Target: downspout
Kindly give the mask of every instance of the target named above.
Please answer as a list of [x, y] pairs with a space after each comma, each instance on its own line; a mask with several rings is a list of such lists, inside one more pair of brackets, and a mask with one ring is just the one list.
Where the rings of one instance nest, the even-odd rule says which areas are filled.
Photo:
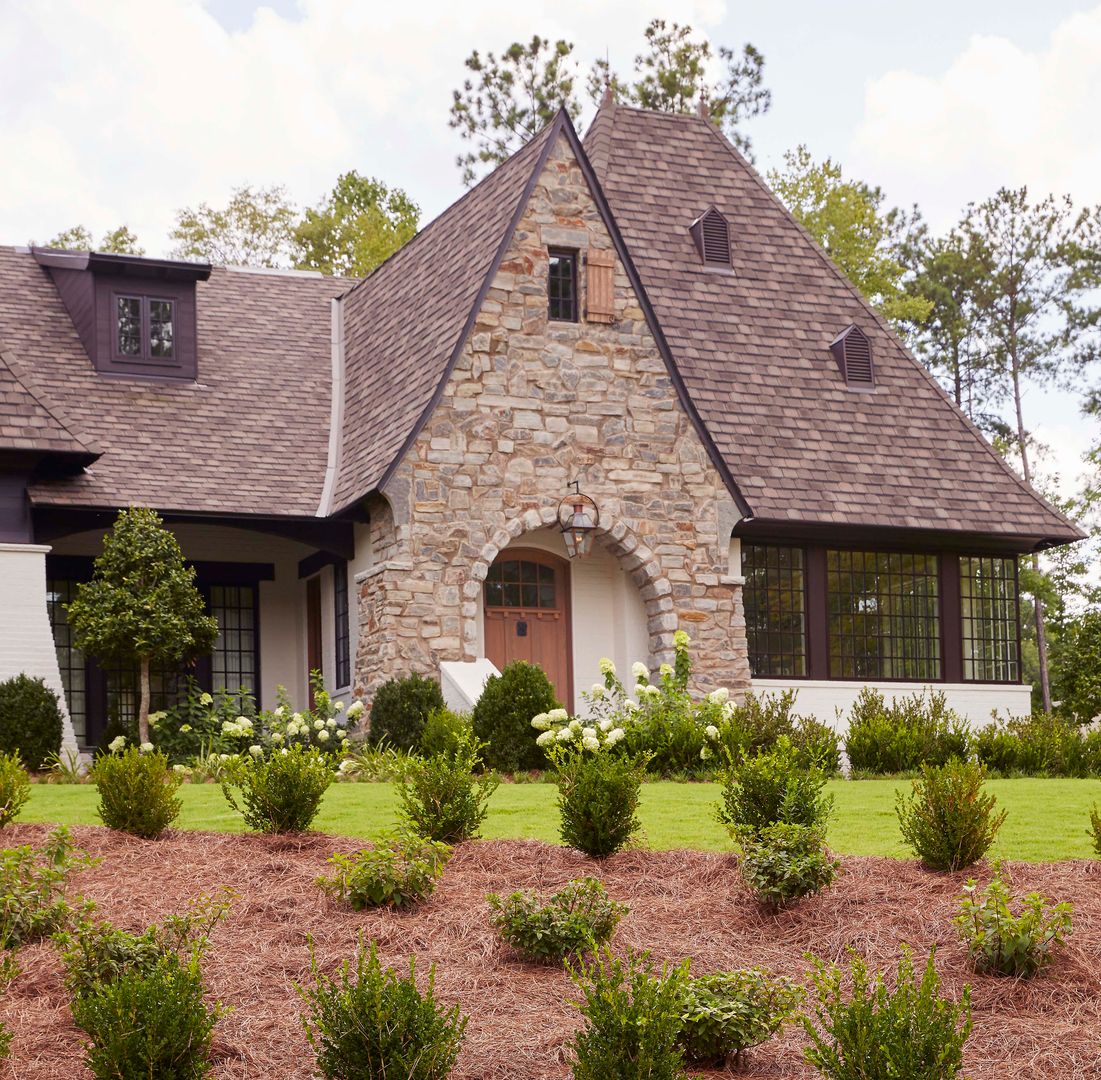
[[331, 300], [331, 414], [327, 460], [321, 496], [316, 513], [317, 518], [330, 516], [340, 463], [342, 445], [345, 387], [345, 355], [343, 305], [343, 297], [338, 297]]

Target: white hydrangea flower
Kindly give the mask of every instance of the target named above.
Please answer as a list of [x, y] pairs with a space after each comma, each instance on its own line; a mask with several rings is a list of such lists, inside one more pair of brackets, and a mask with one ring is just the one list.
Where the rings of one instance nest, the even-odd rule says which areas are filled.
[[298, 712], [294, 712], [292, 715], [292, 721], [297, 724], [302, 722], [304, 718], [302, 713]]
[[708, 725], [705, 729], [705, 734], [707, 738], [713, 741], [719, 738], [719, 729], [714, 725]]
[[148, 717], [148, 723], [151, 728], [156, 728], [160, 720], [164, 718], [166, 714], [162, 711], [150, 713]]
[[591, 726], [587, 726], [582, 729], [582, 735], [583, 739], [596, 738], [597, 732], [595, 728]]
[[638, 688], [638, 692], [640, 696], [645, 695], [648, 697], [653, 698], [660, 695], [660, 690], [658, 687], [651, 685], [640, 685]]
[[616, 728], [608, 733], [606, 740], [606, 746], [613, 746], [625, 737], [625, 731], [621, 728]]
[[284, 734], [276, 732], [271, 735], [271, 741], [276, 744], [281, 744], [284, 740]]
[[613, 720], [610, 718], [605, 718], [599, 722], [598, 726], [600, 731], [605, 733], [609, 731], [613, 725]]
[[547, 713], [540, 713], [531, 719], [531, 728], [541, 731], [546, 731], [550, 725], [550, 721]]
[[224, 720], [221, 726], [222, 732], [226, 734], [237, 734], [237, 725], [232, 721], [228, 720]]
[[318, 731], [316, 737], [319, 742], [327, 742], [330, 736], [328, 729], [323, 728]]
[[313, 725], [314, 729], [318, 731], [322, 730], [325, 726], [325, 722], [319, 718], [314, 721]]
[[206, 706], [211, 706], [213, 703], [213, 698], [211, 694], [207, 692], [204, 692], [199, 699], [201, 705]]
[[363, 714], [365, 707], [362, 701], [357, 700], [348, 707], [346, 714], [349, 719], [355, 719]]
[[605, 694], [605, 687], [599, 683], [594, 683], [591, 688], [590, 695], [597, 700], [603, 699]]
[[567, 726], [556, 733], [556, 741], [562, 743], [568, 742], [573, 738], [575, 733]]
[[554, 732], [549, 730], [541, 733], [536, 740], [536, 744], [541, 747], [545, 747], [555, 742], [557, 738], [557, 734]]
[[568, 723], [568, 727], [572, 732], [577, 733], [581, 732], [583, 725], [581, 721], [575, 718]]
[[251, 720], [247, 716], [239, 715], [236, 719], [236, 722], [241, 728], [252, 727]]
[[610, 658], [604, 657], [599, 660], [599, 669], [603, 675], [607, 676], [610, 675], [614, 676], [616, 672], [616, 668], [614, 663]]
[[341, 762], [338, 768], [339, 772], [346, 774], [357, 769], [356, 763], [349, 759], [346, 759]]
[[337, 725], [335, 719], [330, 718], [326, 722], [326, 727], [331, 731], [335, 729]]
[[342, 700], [338, 700], [333, 704], [334, 711], [339, 712], [343, 712], [345, 705]]
[[342, 749], [346, 749], [350, 746], [349, 738], [345, 737], [341, 741], [341, 745]]
[[628, 699], [623, 702], [624, 708], [629, 712], [633, 713], [638, 711], [639, 707], [638, 703], [632, 699]]
[[254, 757], [261, 757], [263, 754], [263, 750], [261, 746], [256, 744], [252, 744], [249, 749], [249, 753]]
[[594, 737], [587, 737], [582, 740], [583, 749], [594, 752], [600, 750], [600, 744], [598, 739]]
[[281, 750], [281, 755], [285, 755], [289, 754], [289, 750], [285, 747]]
[[701, 748], [700, 755], [701, 760], [708, 761], [712, 756], [712, 752], [710, 748], [705, 746]]
[[142, 753], [147, 753], [152, 752], [154, 748], [152, 742], [142, 742], [139, 747], [139, 751]]
[[687, 632], [683, 630], [679, 630], [674, 633], [674, 646], [678, 648], [687, 648], [691, 643], [691, 639]]
[[729, 690], [723, 686], [711, 692], [707, 696], [709, 701], [715, 704], [723, 704], [729, 700]]
[[119, 735], [111, 741], [108, 745], [109, 750], [113, 753], [121, 752], [125, 747], [127, 740], [125, 736]]
[[568, 711], [564, 708], [556, 708], [547, 713], [548, 718], [553, 722], [560, 722], [568, 720], [569, 716]]
[[279, 704], [273, 711], [273, 715], [278, 718], [281, 719], [285, 716], [285, 706]]
[[218, 756], [221, 761], [229, 761], [232, 756], [226, 753], [223, 753]]
[[632, 667], [632, 673], [635, 679], [644, 681], [649, 679], [650, 672], [646, 665], [640, 661], [636, 661]]
[[177, 764], [173, 766], [173, 771], [181, 775], [188, 775], [191, 770], [185, 765], [181, 764]]

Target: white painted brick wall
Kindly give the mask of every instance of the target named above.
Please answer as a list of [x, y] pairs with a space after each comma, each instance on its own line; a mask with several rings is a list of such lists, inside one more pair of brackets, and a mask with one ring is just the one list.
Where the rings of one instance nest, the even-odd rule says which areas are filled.
[[1025, 685], [985, 684], [932, 684], [926, 687], [920, 684], [883, 682], [869, 683], [853, 681], [756, 679], [751, 686], [756, 694], [779, 693], [790, 688], [798, 692], [795, 708], [796, 714], [812, 716], [843, 733], [844, 725], [836, 722], [837, 709], [846, 716], [863, 686], [867, 685], [880, 692], [889, 701], [928, 690], [945, 692], [949, 706], [966, 719], [975, 729], [990, 723], [992, 711], [1009, 712], [1015, 716], [1027, 715], [1031, 710], [1031, 688]]
[[51, 548], [44, 546], [20, 544], [0, 544], [0, 681], [22, 673], [41, 679], [57, 693], [63, 714], [63, 747], [75, 751], [77, 746], [68, 712], [49, 620], [46, 593], [45, 555]]

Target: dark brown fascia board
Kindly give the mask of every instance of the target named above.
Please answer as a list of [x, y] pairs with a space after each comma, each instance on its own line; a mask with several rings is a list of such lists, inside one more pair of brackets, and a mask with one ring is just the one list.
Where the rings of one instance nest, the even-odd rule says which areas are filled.
[[96, 461], [102, 454], [93, 451], [63, 450], [46, 448], [36, 449], [10, 448], [0, 448], [0, 469], [9, 468], [26, 468], [35, 479], [57, 477], [62, 476], [67, 477], [79, 472]]
[[963, 552], [1019, 555], [1028, 554], [1079, 541], [1085, 537], [1055, 537], [1026, 534], [1013, 535], [939, 529], [917, 529], [912, 527], [826, 523], [752, 518], [738, 523], [731, 532], [734, 537], [752, 542], [769, 543], [818, 543], [847, 548], [882, 548], [919, 551], [946, 550]]
[[[155, 508], [166, 523], [185, 523], [219, 525], [266, 533], [303, 543], [346, 559], [354, 558], [355, 545], [352, 521], [303, 515], [274, 515], [219, 513]], [[32, 515], [36, 540], [45, 542], [77, 532], [110, 527], [122, 507], [94, 506], [79, 506], [43, 503], [40, 499], [32, 499]]]
[[85, 252], [37, 247], [31, 247], [31, 254], [42, 267], [75, 270], [85, 270], [117, 276], [184, 282], [207, 281], [212, 271], [212, 265], [207, 263], [177, 260], [154, 259], [138, 256], [98, 252]]

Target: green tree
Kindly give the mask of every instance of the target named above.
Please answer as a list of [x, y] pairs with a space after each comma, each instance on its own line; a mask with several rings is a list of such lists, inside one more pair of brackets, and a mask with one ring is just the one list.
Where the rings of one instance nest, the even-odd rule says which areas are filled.
[[200, 259], [215, 264], [275, 268], [292, 266], [294, 247], [294, 233], [298, 215], [282, 187], [255, 188], [246, 184], [233, 190], [230, 200], [224, 208], [215, 208], [204, 202], [194, 208], [186, 207], [177, 212], [175, 225], [169, 235], [174, 244], [170, 255], [182, 259]]
[[139, 244], [136, 236], [125, 224], [105, 233], [99, 245], [95, 245], [91, 231], [83, 225], [78, 225], [64, 230], [47, 243], [45, 247], [79, 251], [96, 251], [117, 254], [144, 255], [144, 250]]
[[139, 668], [140, 701], [138, 720], [140, 742], [149, 742], [150, 672], [152, 664], [180, 664], [210, 651], [218, 635], [217, 619], [205, 614], [204, 601], [194, 583], [195, 569], [185, 563], [178, 542], [152, 509], [136, 506], [120, 512], [95, 561], [93, 579], [79, 587], [67, 609], [76, 647], [100, 660]]
[[923, 322], [934, 306], [927, 298], [907, 292], [905, 281], [907, 270], [904, 251], [920, 221], [916, 208], [909, 215], [897, 208], [885, 208], [882, 189], [843, 177], [841, 166], [830, 159], [816, 164], [805, 145], [785, 154], [785, 168], [768, 172], [768, 181], [780, 199], [854, 284], [887, 320], [898, 326]]
[[[1096, 359], [1095, 329], [1099, 318], [1095, 291], [1101, 282], [1101, 214], [1096, 210], [1075, 210], [1070, 198], [1049, 196], [1032, 203], [1025, 187], [1013, 190], [1004, 188], [979, 205], [970, 206], [959, 230], [976, 261], [977, 274], [974, 291], [975, 315], [983, 338], [989, 374], [997, 391], [1012, 402], [1014, 447], [1026, 483], [1034, 482], [1029, 433], [1024, 414], [1025, 383], [1044, 385], [1059, 381], [1071, 372], [1079, 379], [1088, 363]], [[1037, 590], [1032, 599], [1042, 703], [1045, 711], [1051, 708], [1044, 598]], [[1035, 575], [1041, 570], [1038, 555], [1030, 559]]]
[[580, 115], [580, 106], [574, 90], [578, 67], [573, 57], [573, 44], [562, 40], [554, 41], [535, 35], [527, 45], [516, 41], [498, 55], [488, 51], [484, 56], [476, 50], [464, 61], [469, 73], [461, 89], [453, 91], [449, 122], [474, 148], [456, 157], [466, 185], [474, 184], [482, 167], [491, 168], [502, 162], [546, 125], [563, 106], [576, 123]]
[[[696, 38], [691, 26], [654, 18], [644, 32], [648, 50], [635, 56], [633, 80], [624, 80], [613, 73], [607, 60], [595, 62], [588, 80], [588, 94], [595, 102], [601, 99], [606, 87], [610, 87], [616, 99], [649, 110], [684, 114], [697, 110], [701, 99], [706, 102], [708, 117], [752, 161], [751, 141], [742, 128], [745, 121], [768, 111], [771, 106], [771, 93], [763, 84], [764, 56], [751, 44], [744, 44], [740, 53], [724, 45], [714, 50], [707, 38]], [[708, 75], [715, 65], [716, 52], [722, 73], [717, 80]]]
[[[460, 89], [453, 91], [449, 123], [473, 148], [457, 157], [465, 183], [472, 184], [482, 172], [499, 164], [546, 125], [563, 106], [577, 124], [582, 108], [578, 95], [580, 68], [571, 42], [534, 36], [527, 45], [517, 41], [498, 54], [474, 52], [464, 61], [469, 73]], [[742, 127], [746, 120], [769, 110], [772, 94], [763, 86], [763, 55], [749, 43], [739, 51], [721, 45], [715, 51], [706, 39], [696, 37], [690, 26], [654, 19], [645, 29], [646, 50], [636, 56], [631, 77], [620, 77], [605, 59], [592, 65], [585, 83], [589, 97], [596, 103], [609, 91], [617, 100], [648, 109], [678, 113], [695, 112], [702, 98], [707, 100], [709, 117], [747, 155], [752, 147]], [[723, 71], [716, 80], [709, 75], [717, 60]]]
[[339, 177], [332, 191], [316, 208], [308, 209], [294, 231], [298, 252], [295, 266], [337, 276], [364, 276], [374, 269], [416, 234], [420, 212], [418, 207], [402, 189], [389, 187], [381, 181], [350, 171]]
[[1069, 620], [1062, 628], [1052, 655], [1052, 692], [1058, 703], [1056, 711], [1078, 724], [1086, 724], [1101, 715], [1101, 607], [1094, 607]]

